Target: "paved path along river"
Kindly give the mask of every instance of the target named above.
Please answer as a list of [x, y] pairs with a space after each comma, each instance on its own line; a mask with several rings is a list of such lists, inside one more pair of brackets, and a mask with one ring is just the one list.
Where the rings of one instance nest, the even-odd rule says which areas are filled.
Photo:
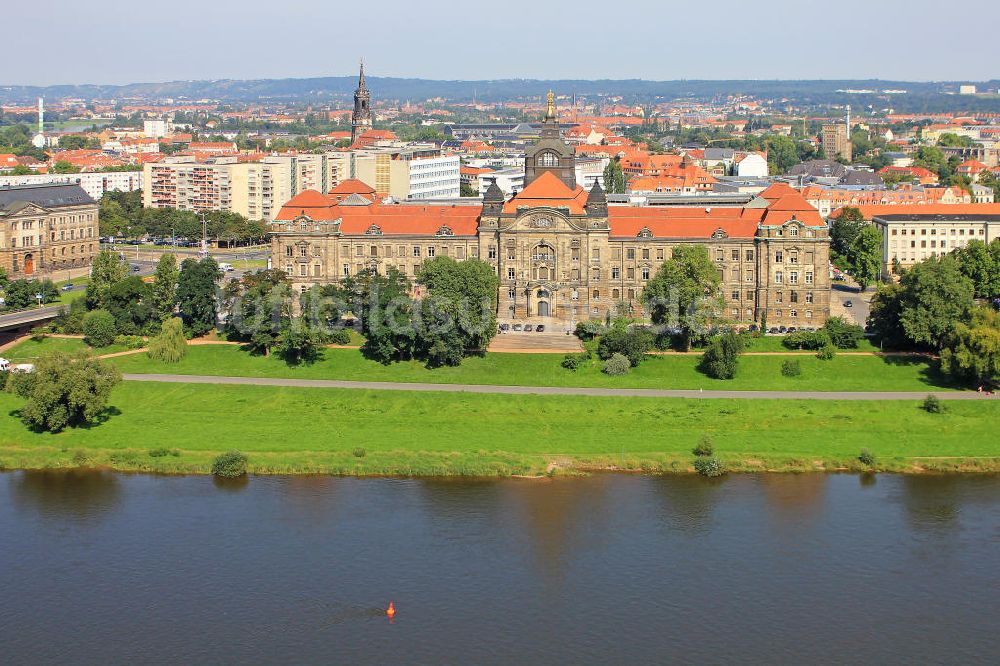
[[958, 391], [903, 392], [741, 391], [717, 390], [692, 390], [571, 387], [519, 386], [390, 382], [378, 382], [281, 378], [215, 376], [211, 375], [135, 374], [123, 374], [126, 381], [139, 381], [173, 383], [223, 384], [313, 388], [328, 388], [430, 392], [458, 392], [496, 394], [569, 395], [610, 397], [640, 397], [718, 399], [798, 399], [821, 400], [916, 400], [933, 394], [943, 400], [981, 400], [1000, 399], [1000, 396]]

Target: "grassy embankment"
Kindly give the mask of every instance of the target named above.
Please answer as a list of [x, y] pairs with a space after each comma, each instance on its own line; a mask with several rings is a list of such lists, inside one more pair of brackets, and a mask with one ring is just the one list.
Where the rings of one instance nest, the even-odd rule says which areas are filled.
[[687, 472], [693, 460], [690, 449], [705, 433], [713, 439], [717, 454], [732, 471], [867, 470], [856, 458], [863, 447], [877, 455], [876, 469], [887, 471], [957, 470], [1000, 471], [1000, 452], [994, 430], [1000, 419], [1000, 401], [948, 402], [945, 414], [927, 414], [916, 401], [824, 402], [790, 400], [712, 400], [391, 392], [274, 387], [128, 383], [114, 390], [108, 415], [101, 423], [56, 434], [31, 432], [16, 416], [21, 399], [0, 392], [0, 468], [110, 467], [121, 470], [205, 474], [217, 453], [236, 448], [248, 454], [250, 470], [259, 473], [299, 473], [504, 476], [513, 474], [538, 475], [554, 469], [570, 473], [599, 469], [623, 469], [650, 472]]

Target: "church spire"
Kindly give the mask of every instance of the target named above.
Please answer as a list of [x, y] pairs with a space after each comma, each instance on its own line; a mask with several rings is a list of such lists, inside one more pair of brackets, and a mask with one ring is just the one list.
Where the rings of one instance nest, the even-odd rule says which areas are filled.
[[352, 144], [356, 143], [359, 137], [372, 128], [372, 122], [370, 104], [370, 100], [371, 96], [366, 84], [363, 58], [360, 63], [360, 70], [358, 83], [358, 87], [354, 94], [354, 107], [352, 115]]

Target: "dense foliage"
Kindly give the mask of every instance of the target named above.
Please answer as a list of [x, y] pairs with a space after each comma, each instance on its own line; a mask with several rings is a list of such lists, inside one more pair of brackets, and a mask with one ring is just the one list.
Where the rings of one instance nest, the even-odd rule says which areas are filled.
[[702, 245], [676, 246], [669, 260], [665, 261], [643, 290], [642, 297], [653, 323], [680, 332], [684, 349], [689, 349], [691, 341], [695, 334], [707, 331], [722, 310], [719, 269], [710, 259], [707, 247]]
[[97, 360], [88, 354], [70, 355], [62, 353], [55, 353], [38, 359], [34, 373], [14, 375], [11, 382], [14, 391], [27, 401], [20, 410], [20, 417], [31, 427], [41, 430], [57, 432], [65, 428], [92, 423], [105, 409], [112, 389], [121, 381], [121, 375], [115, 367]]
[[178, 318], [170, 318], [163, 322], [160, 332], [148, 342], [148, 354], [150, 358], [166, 363], [174, 363], [179, 361], [187, 354], [187, 344], [183, 329], [183, 322]]
[[206, 257], [200, 260], [187, 259], [181, 264], [176, 295], [178, 308], [186, 328], [195, 336], [204, 335], [215, 328], [217, 317], [216, 282], [221, 273], [215, 260], [210, 257]]
[[736, 376], [740, 354], [744, 348], [744, 343], [741, 337], [733, 332], [728, 332], [711, 339], [710, 344], [702, 356], [700, 367], [702, 371], [709, 376], [718, 379], [732, 379]]
[[1000, 386], [1000, 313], [989, 308], [981, 307], [974, 310], [969, 323], [958, 322], [951, 333], [945, 338], [941, 352], [941, 368], [943, 372], [959, 381], [973, 385]]

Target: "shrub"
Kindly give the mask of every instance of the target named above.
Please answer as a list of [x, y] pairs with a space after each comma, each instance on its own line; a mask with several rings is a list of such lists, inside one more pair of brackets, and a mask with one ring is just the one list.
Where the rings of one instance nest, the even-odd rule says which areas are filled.
[[857, 348], [859, 343], [864, 336], [864, 330], [861, 326], [850, 323], [843, 318], [838, 316], [829, 318], [820, 331], [826, 334], [829, 338], [833, 345], [840, 349], [844, 349]]
[[869, 466], [874, 466], [876, 459], [874, 454], [867, 448], [863, 448], [858, 456], [858, 460], [863, 464]]
[[709, 457], [713, 455], [714, 451], [714, 447], [711, 438], [707, 435], [703, 435], [698, 443], [692, 451], [695, 456], [704, 457]]
[[9, 375], [10, 375], [9, 371], [0, 371], [0, 391], [2, 391], [6, 388], [8, 381]]
[[329, 340], [331, 344], [346, 345], [351, 342], [351, 338], [349, 330], [345, 329], [339, 329], [332, 332], [329, 336]]
[[944, 406], [936, 395], [928, 395], [923, 401], [921, 406], [924, 411], [934, 414], [942, 413], [944, 410]]
[[361, 458], [365, 457], [367, 453], [365, 448], [358, 447], [353, 450], [354, 457]]
[[823, 347], [817, 352], [816, 357], [822, 360], [829, 360], [833, 359], [836, 355], [836, 348], [832, 344], [828, 344]]
[[575, 370], [582, 365], [585, 359], [578, 354], [565, 354], [561, 363], [561, 367], [571, 370]]
[[48, 337], [48, 331], [44, 328], [37, 328], [32, 330], [31, 340], [35, 342], [40, 342], [44, 340]]
[[830, 338], [824, 331], [800, 331], [786, 335], [782, 341], [783, 346], [790, 349], [817, 350], [831, 343]]
[[168, 457], [166, 456], [179, 457], [180, 453], [177, 449], [159, 448], [149, 450], [148, 455], [155, 458], [160, 457]]
[[627, 357], [632, 367], [638, 367], [646, 353], [652, 349], [654, 338], [652, 332], [645, 328], [627, 328], [623, 326], [616, 326], [602, 335], [599, 341], [597, 350], [599, 357], [605, 360], [609, 359], [616, 354], [621, 354]]
[[21, 418], [31, 428], [53, 432], [58, 432], [66, 428], [92, 423], [98, 419], [106, 409], [111, 391], [121, 380], [121, 375], [117, 368], [95, 358], [85, 351], [73, 355], [57, 352], [42, 356], [36, 362], [34, 372], [14, 374], [9, 379], [15, 393], [26, 400], [20, 411]]
[[628, 374], [631, 367], [631, 363], [625, 355], [619, 353], [615, 353], [610, 358], [605, 361], [602, 371], [611, 376], [619, 376]]
[[213, 475], [222, 478], [236, 478], [244, 476], [247, 471], [247, 455], [235, 450], [221, 454], [214, 459], [211, 471]]
[[593, 339], [599, 335], [604, 331], [604, 326], [598, 321], [589, 320], [579, 322], [576, 327], [574, 333], [577, 337], [583, 341], [588, 341]]
[[114, 342], [117, 345], [123, 346], [127, 349], [138, 349], [144, 346], [145, 341], [141, 336], [135, 335], [119, 335], [115, 337]]
[[737, 334], [730, 332], [712, 339], [708, 348], [702, 356], [700, 368], [708, 376], [718, 379], [731, 379], [735, 377], [738, 367], [738, 359], [743, 347], [742, 341]]
[[82, 324], [82, 330], [84, 334], [86, 343], [93, 347], [105, 347], [110, 345], [114, 342], [116, 335], [116, 329], [114, 317], [108, 311], [98, 309], [88, 313], [83, 317]]
[[149, 343], [148, 356], [153, 359], [165, 363], [174, 363], [180, 361], [187, 353], [187, 343], [183, 329], [183, 323], [180, 318], [172, 317], [163, 322], [160, 333], [151, 339]]
[[710, 477], [717, 477], [725, 474], [725, 470], [719, 459], [709, 456], [707, 457], [700, 457], [695, 460], [694, 467], [697, 473], [703, 476]]
[[801, 365], [799, 359], [787, 359], [782, 362], [781, 369], [781, 374], [786, 377], [796, 377], [801, 375]]
[[65, 334], [78, 334], [83, 332], [82, 326], [83, 319], [87, 312], [86, 303], [84, 298], [78, 298], [70, 302], [69, 309], [63, 308], [53, 322], [53, 326], [56, 330]]

